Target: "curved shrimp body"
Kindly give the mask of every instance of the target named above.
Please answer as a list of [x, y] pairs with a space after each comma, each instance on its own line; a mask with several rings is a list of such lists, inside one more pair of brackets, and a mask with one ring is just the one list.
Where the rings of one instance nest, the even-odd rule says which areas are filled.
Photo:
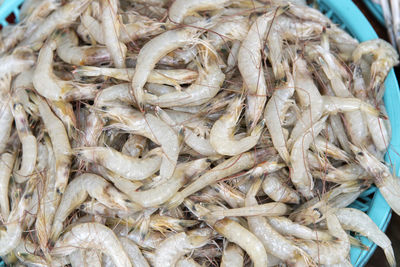
[[299, 204], [300, 202], [300, 198], [296, 191], [284, 183], [280, 177], [278, 175], [274, 174], [270, 174], [265, 177], [265, 178], [262, 184], [262, 186], [264, 193], [268, 195], [272, 200], [280, 202], [287, 203]]
[[350, 242], [346, 232], [342, 228], [338, 219], [335, 214], [328, 214], [326, 218], [329, 232], [332, 236], [336, 237], [336, 240], [325, 242], [309, 241], [305, 240], [298, 242], [298, 245], [308, 253], [317, 263], [322, 264], [336, 264], [346, 260], [348, 254], [350, 250]]
[[15, 103], [13, 107], [13, 113], [16, 127], [19, 138], [22, 144], [22, 150], [23, 154], [20, 169], [16, 172], [17, 176], [15, 177], [17, 182], [25, 182], [33, 172], [35, 168], [36, 164], [37, 152], [37, 141], [35, 136], [31, 133], [27, 117], [25, 111], [21, 103]]
[[390, 266], [395, 266], [396, 264], [395, 257], [391, 243], [390, 239], [386, 235], [386, 234], [379, 229], [369, 216], [359, 210], [351, 208], [345, 208], [341, 209], [338, 209], [335, 213], [340, 223], [344, 229], [360, 233], [361, 235], [365, 236], [376, 244], [383, 249]]
[[376, 185], [387, 202], [394, 211], [398, 214], [400, 214], [400, 197], [397, 190], [400, 190], [400, 181], [398, 178], [391, 174], [390, 170], [385, 164], [380, 161], [364, 148], [362, 149], [350, 144], [351, 149], [352, 149], [356, 156], [356, 158], [360, 165], [374, 177], [374, 181]]
[[31, 45], [35, 49], [40, 49], [42, 43], [55, 29], [67, 26], [75, 21], [87, 7], [91, 1], [89, 0], [79, 0], [75, 1], [69, 2], [49, 15], [44, 22], [40, 24], [30, 36], [21, 43], [24, 45]]
[[230, 219], [226, 218], [218, 221], [212, 227], [220, 234], [226, 238], [231, 242], [236, 244], [244, 250], [250, 257], [255, 267], [268, 266], [268, 257], [264, 247], [260, 240], [251, 232], [242, 226], [238, 223]]
[[0, 203], [1, 219], [2, 221], [6, 221], [8, 219], [10, 210], [9, 206], [9, 202], [8, 193], [9, 187], [8, 187], [11, 176], [12, 171], [15, 160], [15, 155], [8, 153], [3, 153], [0, 158]]
[[264, 119], [274, 145], [282, 159], [287, 163], [289, 163], [289, 154], [286, 143], [286, 139], [282, 128], [282, 124], [284, 120], [287, 110], [291, 102], [288, 100], [293, 96], [294, 90], [294, 82], [293, 78], [290, 73], [286, 74], [288, 82], [283, 86], [274, 90], [274, 92], [267, 104], [264, 111]]
[[281, 216], [287, 214], [291, 210], [288, 206], [282, 203], [276, 202], [270, 202], [270, 203], [250, 205], [246, 205], [246, 207], [237, 208], [231, 209], [223, 209], [219, 210], [211, 211], [210, 216], [219, 218], [239, 216], [243, 216], [247, 217], [252, 216]]
[[138, 267], [149, 267], [149, 265], [146, 259], [145, 259], [137, 245], [131, 240], [125, 237], [119, 237], [120, 242], [127, 254], [133, 266]]
[[247, 120], [253, 129], [254, 128], [261, 116], [266, 102], [266, 98], [267, 88], [262, 65], [262, 60], [261, 51], [263, 51], [263, 41], [270, 25], [275, 16], [282, 12], [281, 8], [279, 12], [270, 11], [259, 17], [253, 24], [250, 29], [239, 50], [238, 57], [238, 67], [243, 78], [244, 83], [248, 91], [247, 101], [248, 103], [248, 107], [246, 111]]
[[157, 155], [160, 149], [156, 149], [156, 151], [151, 152], [144, 158], [137, 158], [129, 156], [117, 151], [113, 148], [101, 147], [86, 147], [78, 149], [77, 154], [85, 160], [91, 162], [101, 165], [113, 172], [127, 179], [132, 180], [142, 180], [148, 178], [159, 170], [161, 163], [161, 156]]
[[211, 28], [211, 30], [208, 35], [208, 39], [217, 50], [218, 50], [223, 46], [225, 42], [232, 41], [242, 41], [246, 36], [249, 26], [249, 21], [247, 17], [243, 16], [236, 16], [227, 18], [227, 20], [220, 23]]
[[70, 213], [86, 199], [88, 195], [98, 200], [99, 202], [112, 209], [117, 209], [128, 210], [128, 207], [132, 207], [131, 202], [126, 196], [118, 191], [103, 178], [94, 174], [86, 173], [77, 177], [71, 182], [69, 184], [63, 196], [55, 215], [51, 235], [52, 240], [56, 240], [63, 229], [63, 223]]
[[13, 76], [25, 71], [29, 70], [35, 63], [36, 57], [31, 49], [23, 47], [24, 48], [16, 48], [11, 55], [3, 56], [0, 60], [0, 67], [1, 79], [7, 75]]
[[127, 49], [126, 45], [119, 40], [121, 22], [118, 16], [118, 2], [120, 1], [114, 0], [101, 0], [102, 8], [102, 27], [105, 45], [106, 45], [108, 49], [113, 60], [114, 65], [118, 68], [125, 68], [125, 60]]
[[185, 138], [184, 140], [187, 145], [194, 150], [202, 155], [207, 156], [212, 156], [219, 155], [211, 145], [209, 140], [196, 135], [193, 131], [188, 128], [184, 128], [184, 134]]
[[121, 267], [133, 267], [128, 256], [120, 242], [111, 229], [99, 223], [82, 223], [75, 226], [60, 239], [56, 243], [51, 252], [54, 255], [67, 255], [79, 248], [90, 249], [97, 249], [111, 258], [116, 266]]
[[378, 101], [382, 98], [384, 92], [383, 83], [388, 73], [392, 67], [399, 63], [399, 56], [398, 54], [391, 44], [381, 39], [375, 39], [360, 43], [354, 51], [352, 57], [355, 62], [359, 61], [364, 54], [372, 54], [374, 59], [373, 63], [371, 65], [371, 80], [370, 87], [374, 92], [375, 96]]
[[221, 263], [220, 267], [242, 267], [244, 262], [244, 253], [242, 249], [235, 244], [231, 243], [229, 243], [225, 248], [223, 252]]
[[297, 139], [294, 143], [291, 152], [290, 159], [292, 170], [291, 175], [291, 179], [293, 183], [303, 196], [308, 197], [312, 197], [313, 181], [308, 168], [306, 153], [311, 143], [316, 136], [320, 133], [323, 128], [325, 124], [326, 116], [325, 116], [299, 137]]
[[132, 157], [137, 157], [141, 156], [143, 152], [146, 148], [147, 143], [147, 139], [144, 137], [137, 135], [131, 135], [125, 143], [122, 148], [121, 152]]
[[346, 112], [361, 111], [365, 113], [369, 114], [374, 117], [385, 117], [381, 112], [371, 105], [357, 98], [343, 97], [323, 96], [324, 106], [323, 108], [325, 113], [335, 114], [339, 112]]
[[75, 65], [93, 65], [100, 64], [104, 62], [108, 62], [112, 59], [106, 47], [96, 46], [78, 46], [78, 38], [74, 32], [70, 29], [60, 31], [56, 34], [55, 39], [57, 43], [57, 55], [65, 62]]
[[210, 135], [210, 144], [219, 154], [226, 155], [234, 156], [249, 150], [256, 145], [261, 135], [264, 124], [264, 120], [252, 130], [249, 136], [245, 137], [241, 139], [237, 140], [234, 135], [235, 129], [241, 113], [242, 107], [242, 98], [235, 98], [231, 103], [227, 109], [225, 114], [218, 119], [214, 124], [211, 130]]
[[[6, 147], [8, 141], [11, 133], [12, 125], [14, 119], [11, 108], [10, 107], [10, 103], [9, 103], [11, 100], [9, 96], [7, 96], [8, 93], [0, 91], [0, 102], [3, 104], [0, 104], [0, 125], [2, 125], [2, 129], [0, 132], [0, 153], [2, 153]], [[0, 80], [0, 84], [2, 83]]]
[[154, 267], [170, 267], [175, 266], [176, 262], [184, 255], [194, 249], [204, 246], [209, 240], [209, 235], [196, 234], [196, 230], [194, 232], [186, 234], [185, 232], [178, 233], [167, 238], [159, 245], [155, 252], [155, 258]]
[[178, 48], [186, 45], [195, 43], [197, 38], [198, 33], [196, 29], [190, 28], [183, 28], [185, 29], [167, 31], [152, 39], [143, 46], [140, 51], [137, 60], [136, 69], [132, 81], [132, 92], [135, 99], [140, 106], [142, 106], [144, 101], [144, 95], [143, 88], [151, 72], [154, 68], [156, 63], [165, 55]]
[[313, 81], [307, 68], [307, 64], [305, 60], [300, 58], [296, 58], [293, 65], [293, 73], [295, 88], [296, 92], [299, 98], [300, 105], [305, 108], [301, 117], [297, 122], [294, 127], [291, 134], [290, 138], [289, 143], [293, 142], [315, 123], [319, 120], [323, 113], [323, 99], [318, 89], [315, 85]]
[[[145, 94], [144, 97], [146, 103], [162, 107], [179, 106], [197, 106], [206, 103], [218, 93], [225, 79], [225, 75], [221, 70], [217, 61], [214, 55], [210, 55], [207, 49], [204, 61], [205, 69], [200, 69], [198, 77], [195, 82], [183, 91], [178, 91], [157, 96], [150, 94]], [[212, 57], [209, 60], [208, 57]]]

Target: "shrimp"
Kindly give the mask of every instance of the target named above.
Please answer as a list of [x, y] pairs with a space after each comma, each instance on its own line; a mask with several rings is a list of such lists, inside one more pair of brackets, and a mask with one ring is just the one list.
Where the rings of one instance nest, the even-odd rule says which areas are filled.
[[360, 43], [354, 51], [352, 57], [355, 62], [359, 62], [364, 54], [372, 54], [374, 60], [371, 65], [371, 76], [370, 87], [373, 91], [375, 99], [378, 101], [382, 99], [384, 91], [383, 83], [387, 75], [391, 68], [399, 63], [399, 56], [398, 54], [391, 44], [381, 39], [375, 39]]
[[335, 159], [345, 161], [347, 162], [350, 161], [349, 155], [343, 150], [339, 148], [322, 137], [321, 136], [317, 136], [314, 141], [314, 142], [310, 144], [311, 148], [315, 151], [322, 154], [325, 154]]
[[149, 265], [147, 261], [142, 254], [140, 250], [135, 243], [131, 240], [125, 237], [119, 237], [120, 242], [127, 254], [133, 266], [138, 267], [149, 267]]
[[166, 54], [182, 46], [199, 42], [198, 37], [198, 29], [189, 27], [183, 29], [167, 31], [152, 39], [143, 46], [140, 51], [137, 59], [136, 70], [132, 79], [132, 94], [137, 102], [141, 108], [144, 103], [144, 93], [143, 88], [151, 72], [158, 61]]
[[178, 260], [175, 266], [178, 267], [201, 267], [201, 265], [197, 263], [197, 262], [190, 258], [180, 258], [182, 259]]
[[70, 263], [72, 267], [87, 267], [91, 266], [100, 267], [102, 266], [100, 256], [97, 251], [93, 250], [89, 250], [79, 249], [70, 254], [69, 257], [68, 257], [71, 263]]
[[211, 216], [220, 219], [227, 217], [242, 216], [246, 217], [255, 216], [280, 216], [288, 214], [291, 209], [286, 205], [282, 203], [276, 202], [267, 203], [258, 205], [247, 205], [246, 207], [230, 209], [224, 209], [212, 211], [209, 215], [205, 216]]
[[326, 242], [322, 242], [307, 240], [298, 241], [298, 245], [303, 249], [319, 264], [336, 264], [346, 260], [348, 254], [350, 250], [350, 242], [347, 234], [341, 226], [337, 216], [332, 213], [327, 215], [326, 219], [329, 233], [337, 239], [332, 241]]
[[244, 262], [244, 253], [242, 249], [236, 245], [232, 243], [228, 243], [228, 244], [224, 249], [220, 267], [242, 267]]
[[0, 132], [0, 154], [4, 151], [7, 145], [8, 140], [11, 134], [12, 124], [14, 120], [10, 106], [11, 98], [9, 95], [9, 91], [11, 83], [11, 75], [6, 75], [4, 79], [0, 79], [0, 124], [3, 128]]
[[48, 103], [50, 107], [55, 114], [57, 116], [58, 116], [63, 123], [65, 127], [67, 132], [70, 136], [74, 137], [77, 134], [73, 131], [75, 130], [77, 125], [76, 118], [72, 104], [65, 101], [54, 101], [48, 100]]
[[396, 264], [395, 257], [391, 243], [391, 242], [384, 232], [381, 231], [371, 219], [369, 216], [359, 210], [351, 208], [345, 208], [341, 209], [338, 209], [335, 213], [340, 223], [345, 230], [347, 230], [360, 233], [361, 235], [365, 236], [383, 249], [390, 266], [395, 266]]
[[354, 153], [357, 161], [359, 162], [362, 167], [374, 177], [374, 181], [379, 190], [387, 202], [394, 211], [398, 214], [400, 214], [400, 202], [398, 193], [400, 189], [400, 180], [396, 176], [392, 175], [388, 167], [383, 163], [376, 158], [369, 152], [364, 148], [359, 148], [355, 146], [350, 144], [350, 146]]
[[125, 143], [122, 148], [121, 152], [129, 156], [134, 157], [138, 157], [142, 155], [147, 146], [147, 139], [144, 137], [137, 135], [131, 135]]
[[369, 179], [370, 175], [367, 173], [365, 171], [359, 164], [349, 163], [351, 164], [344, 165], [336, 168], [334, 167], [329, 167], [325, 173], [319, 172], [313, 172], [313, 176], [315, 176], [326, 181], [328, 181], [338, 183], [343, 183], [348, 182], [359, 179]]
[[358, 110], [363, 112], [369, 114], [374, 117], [387, 117], [378, 110], [369, 104], [357, 98], [327, 96], [323, 96], [324, 106], [323, 108], [325, 113], [335, 114], [339, 112], [353, 112]]
[[284, 235], [292, 236], [296, 238], [309, 240], [330, 241], [334, 238], [329, 234], [327, 232], [318, 230], [314, 230], [306, 226], [296, 223], [285, 217], [268, 217], [267, 220], [268, 222], [275, 230]]
[[131, 267], [132, 265], [128, 256], [118, 239], [112, 231], [112, 230], [101, 224], [97, 223], [82, 223], [75, 226], [56, 242], [51, 252], [55, 256], [67, 255], [74, 252], [77, 248], [93, 249], [97, 249], [111, 258], [116, 266], [121, 267]]
[[[249, 25], [249, 21], [247, 17], [243, 16], [233, 16], [211, 28], [208, 34], [208, 39], [214, 47], [218, 50], [223, 46], [225, 42], [230, 41], [242, 41], [246, 36], [246, 32], [248, 32]], [[240, 42], [237, 43], [240, 44]]]
[[287, 203], [299, 204], [300, 202], [300, 198], [296, 191], [284, 183], [280, 177], [278, 175], [274, 174], [270, 174], [265, 177], [265, 178], [262, 184], [262, 188], [265, 194], [267, 194], [272, 200], [280, 202]]
[[196, 106], [204, 104], [214, 97], [220, 90], [221, 86], [225, 80], [225, 76], [219, 67], [217, 58], [213, 55], [209, 55], [208, 49], [203, 53], [203, 65], [206, 67], [199, 69], [199, 74], [195, 82], [183, 91], [178, 91], [158, 96], [146, 93], [144, 96], [145, 102], [152, 105], [156, 105], [161, 107], [180, 106]]
[[258, 151], [247, 152], [240, 155], [229, 158], [212, 169], [208, 171], [199, 177], [194, 181], [187, 186], [181, 191], [176, 193], [169, 201], [170, 202], [166, 205], [170, 208], [177, 207], [183, 202], [185, 198], [202, 189], [207, 186], [212, 184], [226, 177], [251, 167], [258, 162], [260, 156], [262, 156], [267, 152], [260, 150], [256, 150]]
[[242, 107], [242, 98], [237, 98], [232, 100], [231, 104], [228, 107], [225, 114], [218, 119], [214, 124], [211, 130], [210, 135], [210, 143], [213, 148], [220, 154], [225, 155], [234, 156], [249, 150], [256, 145], [260, 137], [263, 130], [264, 124], [264, 120], [250, 131], [252, 132], [247, 136], [238, 140], [234, 134], [235, 129], [241, 113]]
[[275, 17], [278, 16], [286, 10], [280, 6], [277, 10], [270, 11], [259, 17], [257, 19], [250, 28], [246, 37], [243, 41], [238, 54], [238, 67], [243, 78], [244, 85], [246, 86], [248, 93], [247, 99], [246, 120], [252, 130], [257, 124], [262, 114], [266, 100], [267, 88], [262, 65], [262, 60], [261, 51], [263, 51], [263, 41]]
[[185, 127], [184, 130], [184, 134], [185, 138], [184, 140], [187, 145], [194, 150], [202, 155], [207, 156], [214, 156], [218, 155], [218, 154], [214, 148], [212, 147], [209, 139], [203, 138], [197, 135], [191, 130], [190, 129]]
[[[275, 89], [272, 96], [268, 102], [265, 108], [264, 113], [264, 119], [268, 130], [271, 136], [272, 141], [279, 154], [285, 163], [289, 163], [289, 154], [286, 143], [286, 139], [282, 127], [282, 123], [285, 117], [285, 114], [291, 103], [289, 99], [293, 96], [294, 90], [294, 81], [292, 75], [288, 72], [286, 72], [286, 76], [287, 82], [279, 88]], [[284, 65], [288, 68], [288, 66]]]
[[100, 147], [86, 147], [77, 149], [77, 155], [86, 161], [102, 165], [111, 171], [129, 180], [142, 180], [148, 178], [159, 170], [161, 163], [160, 149], [156, 149], [150, 152], [143, 158], [137, 158], [126, 155], [112, 148]]
[[39, 94], [51, 100], [59, 101], [62, 100], [82, 98], [81, 93], [85, 99], [85, 94], [92, 98], [99, 86], [95, 85], [82, 84], [71, 81], [65, 81], [58, 78], [53, 72], [52, 62], [53, 60], [53, 51], [57, 48], [57, 43], [53, 40], [49, 39], [43, 46], [39, 53], [37, 64], [34, 72], [33, 79], [33, 83], [35, 88]]
[[2, 56], [0, 60], [0, 68], [1, 78], [4, 79], [7, 75], [14, 76], [30, 69], [34, 65], [36, 61], [36, 57], [31, 49], [23, 47], [22, 48], [18, 48], [13, 51], [12, 54], [6, 56]]
[[65, 27], [69, 25], [75, 21], [87, 7], [91, 1], [89, 0], [77, 0], [75, 1], [69, 2], [53, 12], [33, 31], [31, 35], [22, 42], [23, 46], [29, 45], [36, 50], [40, 49], [44, 40], [52, 33], [55, 29]]
[[175, 266], [176, 262], [184, 255], [194, 249], [204, 246], [209, 240], [211, 232], [211, 229], [198, 229], [201, 230], [207, 230], [205, 231], [197, 231], [195, 230], [191, 231], [187, 234], [184, 232], [178, 233], [167, 238], [159, 245], [155, 252], [155, 259], [154, 266], [157, 267], [165, 266], [166, 267]]
[[18, 103], [14, 103], [12, 110], [18, 135], [20, 140], [22, 144], [22, 159], [20, 168], [15, 174], [15, 178], [16, 182], [21, 183], [25, 182], [33, 173], [35, 169], [37, 156], [37, 143], [36, 136], [32, 135], [26, 114], [22, 104]]
[[142, 209], [136, 205], [132, 205], [130, 200], [123, 194], [118, 191], [105, 180], [101, 177], [90, 173], [85, 173], [75, 178], [68, 186], [61, 200], [61, 202], [55, 214], [51, 234], [51, 239], [56, 241], [62, 230], [64, 221], [72, 211], [82, 203], [89, 196], [98, 200], [99, 202], [112, 209], [120, 209], [125, 211], [129, 209], [138, 210]]
[[1, 164], [0, 165], [0, 201], [1, 221], [3, 222], [7, 221], [10, 212], [9, 203], [8, 193], [9, 187], [9, 183], [11, 176], [12, 171], [15, 160], [15, 154], [13, 154], [5, 152], [1, 155], [0, 160]]
[[105, 62], [109, 62], [111, 59], [110, 53], [108, 52], [107, 48], [100, 46], [78, 46], [78, 38], [71, 28], [66, 30], [61, 30], [56, 33], [54, 38], [57, 43], [57, 54], [64, 62], [75, 65], [93, 65], [100, 64]]
[[13, 98], [18, 102], [22, 104], [26, 112], [30, 114], [33, 118], [37, 119], [38, 110], [37, 106], [33, 103], [30, 100], [27, 91], [33, 88], [33, 84], [32, 79], [33, 75], [33, 71], [31, 68], [31, 70], [23, 72], [16, 77], [13, 82], [12, 85]]
[[292, 150], [290, 156], [290, 160], [292, 169], [291, 174], [291, 180], [293, 183], [303, 196], [308, 197], [312, 197], [313, 181], [312, 177], [309, 172], [309, 168], [307, 163], [306, 152], [314, 138], [320, 133], [324, 126], [327, 117], [325, 116], [317, 122], [309, 129], [304, 133], [294, 142]]
[[125, 60], [127, 49], [126, 45], [119, 40], [121, 23], [120, 19], [118, 15], [118, 5], [119, 1], [115, 0], [101, 0], [102, 14], [102, 31], [104, 38], [104, 42], [113, 60], [114, 65], [118, 68], [125, 68]]
[[[256, 216], [252, 217], [247, 217], [248, 222], [250, 231], [261, 241], [266, 251], [279, 258], [283, 260], [291, 262], [292, 261], [305, 265], [304, 261], [301, 257], [302, 253], [300, 249], [296, 247], [293, 243], [281, 235], [275, 230], [271, 227], [265, 218], [261, 216]], [[261, 179], [256, 179], [252, 185], [246, 196], [245, 203], [246, 207], [248, 206], [257, 204], [257, 201], [255, 197], [261, 185], [262, 181]]]

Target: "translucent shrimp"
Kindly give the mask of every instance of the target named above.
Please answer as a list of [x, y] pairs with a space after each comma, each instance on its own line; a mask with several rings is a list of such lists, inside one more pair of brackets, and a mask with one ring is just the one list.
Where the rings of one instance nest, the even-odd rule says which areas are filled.
[[132, 266], [139, 267], [149, 267], [149, 265], [147, 261], [142, 254], [140, 250], [135, 243], [131, 240], [125, 237], [119, 237], [120, 242], [127, 254], [132, 264]]
[[295, 141], [291, 152], [290, 159], [292, 169], [291, 174], [291, 179], [293, 183], [303, 196], [308, 197], [312, 197], [313, 181], [311, 174], [310, 174], [307, 162], [306, 153], [311, 143], [316, 136], [320, 133], [323, 128], [325, 124], [326, 116], [325, 116], [313, 125], [313, 126], [300, 136]]
[[400, 214], [400, 197], [398, 193], [400, 189], [400, 180], [396, 176], [392, 175], [389, 168], [385, 164], [380, 161], [364, 148], [359, 148], [353, 145], [349, 145], [355, 154], [357, 160], [364, 169], [368, 172], [374, 177], [374, 181], [379, 190], [387, 202], [394, 211], [398, 214]]
[[74, 209], [84, 202], [87, 197], [90, 196], [111, 209], [117, 209], [126, 210], [130, 209], [135, 210], [141, 210], [137, 205], [132, 205], [130, 200], [123, 194], [118, 191], [109, 183], [101, 177], [90, 173], [86, 173], [77, 177], [70, 182], [62, 198], [59, 206], [54, 217], [53, 226], [51, 232], [51, 239], [56, 241], [63, 228], [63, 222]]
[[249, 26], [249, 19], [245, 16], [232, 16], [223, 21], [210, 29], [210, 31], [208, 34], [208, 39], [217, 50], [218, 50], [223, 46], [225, 42], [232, 41], [242, 41], [246, 36]]
[[265, 151], [257, 150], [258, 151], [247, 152], [237, 156], [232, 157], [226, 160], [204, 174], [199, 177], [194, 181], [187, 186], [181, 191], [177, 193], [169, 200], [168, 207], [171, 208], [179, 206], [183, 202], [185, 198], [202, 189], [207, 186], [212, 184], [226, 177], [239, 172], [246, 169], [250, 168], [260, 160], [260, 157], [264, 155]]
[[395, 266], [396, 264], [395, 257], [391, 243], [391, 242], [384, 232], [379, 229], [369, 216], [359, 210], [351, 208], [344, 208], [342, 209], [338, 209], [335, 213], [340, 223], [345, 230], [347, 230], [360, 233], [361, 235], [365, 236], [376, 244], [383, 249], [387, 259], [390, 266]]
[[281, 216], [287, 214], [291, 209], [286, 205], [282, 203], [276, 202], [271, 202], [263, 204], [255, 205], [246, 205], [246, 207], [230, 209], [224, 209], [212, 211], [209, 215], [210, 216], [220, 219], [227, 217], [243, 216], [247, 217], [254, 216]]
[[46, 18], [44, 22], [39, 25], [31, 35], [22, 42], [22, 45], [31, 45], [34, 49], [38, 50], [42, 45], [42, 43], [55, 29], [65, 27], [73, 23], [81, 14], [86, 8], [90, 2], [90, 0], [78, 0], [76, 1], [69, 2], [53, 12]]
[[210, 135], [210, 144], [219, 154], [226, 155], [234, 156], [249, 150], [256, 145], [260, 137], [263, 130], [264, 124], [264, 119], [262, 122], [252, 129], [249, 135], [238, 140], [234, 135], [235, 129], [237, 124], [243, 107], [241, 98], [235, 98], [228, 107], [225, 114], [218, 119], [214, 124], [211, 130]]
[[242, 267], [244, 262], [244, 253], [242, 249], [236, 245], [232, 243], [229, 243], [224, 249], [220, 267]]
[[75, 130], [77, 126], [76, 117], [74, 111], [73, 106], [71, 103], [64, 101], [54, 101], [48, 100], [48, 102], [47, 102], [52, 110], [55, 114], [56, 116], [60, 118], [64, 125], [68, 134], [73, 137], [77, 135], [76, 134]]
[[336, 168], [332, 167], [328, 168], [326, 172], [313, 172], [313, 176], [317, 177], [326, 181], [328, 181], [338, 183], [343, 183], [365, 178], [366, 179], [370, 178], [370, 175], [358, 164], [351, 163], [351, 164], [344, 165]]
[[201, 267], [201, 265], [197, 263], [197, 262], [190, 258], [180, 258], [182, 259], [178, 260], [175, 266], [178, 267]]
[[126, 155], [110, 147], [85, 147], [77, 149], [77, 155], [86, 161], [102, 165], [111, 171], [129, 180], [142, 180], [148, 178], [159, 170], [161, 163], [161, 152], [158, 148], [149, 153], [143, 158], [137, 158]]
[[118, 15], [118, 5], [119, 1], [115, 0], [101, 0], [102, 16], [102, 27], [105, 45], [109, 51], [111, 56], [113, 60], [114, 65], [118, 68], [125, 68], [125, 60], [127, 49], [126, 45], [119, 40], [120, 32], [120, 28], [122, 23]]
[[285, 135], [282, 126], [287, 110], [292, 101], [288, 100], [293, 96], [294, 90], [294, 81], [292, 75], [288, 72], [286, 72], [286, 76], [287, 82], [282, 86], [274, 90], [272, 97], [269, 100], [265, 108], [264, 113], [264, 119], [269, 132], [271, 136], [272, 141], [279, 154], [285, 163], [289, 163], [289, 158], [290, 156], [287, 148]]
[[262, 58], [261, 53], [263, 50], [263, 45], [265, 36], [274, 18], [285, 11], [282, 7], [277, 10], [270, 11], [259, 17], [257, 19], [252, 25], [246, 37], [243, 41], [238, 54], [238, 67], [243, 78], [243, 80], [248, 92], [247, 100], [246, 119], [249, 125], [251, 125], [251, 129], [255, 127], [262, 114], [266, 100], [267, 89], [264, 75], [264, 71], [262, 67]]
[[69, 255], [69, 257], [70, 263], [72, 267], [90, 267], [88, 266], [100, 267], [102, 266], [101, 261], [100, 255], [98, 255], [97, 251], [93, 250], [89, 250], [79, 249]]
[[324, 112], [328, 113], [335, 114], [339, 112], [350, 112], [359, 110], [372, 116], [377, 117], [385, 117], [381, 112], [369, 104], [357, 98], [327, 96], [323, 96], [324, 106]]
[[35, 169], [37, 156], [37, 141], [35, 136], [31, 132], [27, 116], [23, 107], [21, 103], [15, 103], [12, 110], [13, 114], [18, 135], [22, 145], [22, 159], [20, 169], [15, 172], [15, 178], [18, 183], [22, 183], [29, 179], [33, 173]]
[[13, 167], [15, 160], [15, 155], [10, 153], [3, 153], [0, 158], [0, 201], [1, 221], [3, 222], [7, 221], [10, 211], [8, 194], [9, 186], [9, 180], [10, 180]]
[[384, 91], [383, 83], [387, 75], [391, 68], [399, 63], [399, 56], [395, 49], [387, 42], [381, 39], [375, 39], [360, 43], [357, 47], [353, 52], [353, 59], [356, 63], [361, 59], [364, 54], [372, 54], [374, 60], [371, 65], [371, 77], [370, 88], [373, 90], [375, 98], [379, 101], [383, 97]]
[[1, 73], [0, 77], [4, 77], [7, 75], [13, 76], [28, 70], [34, 65], [36, 60], [36, 56], [34, 55], [32, 50], [28, 48], [23, 47], [21, 48], [17, 48], [9, 55], [3, 56], [0, 60], [0, 73]]
[[320, 136], [317, 136], [310, 145], [313, 150], [319, 153], [324, 154], [338, 160], [340, 160], [348, 162], [350, 159], [348, 153], [334, 145], [324, 138]]
[[32, 79], [33, 75], [33, 71], [31, 68], [29, 71], [25, 71], [20, 74], [13, 80], [12, 87], [13, 96], [14, 100], [20, 103], [24, 106], [25, 111], [31, 115], [32, 117], [36, 119], [38, 113], [38, 109], [36, 105], [30, 101], [27, 91], [33, 88], [33, 84]]
[[38, 92], [40, 94], [48, 99], [58, 101], [72, 98], [76, 98], [75, 95], [83, 94], [94, 95], [97, 90], [97, 85], [82, 84], [71, 81], [65, 81], [58, 78], [53, 72], [53, 52], [57, 46], [56, 42], [53, 40], [48, 40], [43, 46], [39, 53], [38, 59], [34, 73], [33, 79], [33, 83], [35, 88]]
[[143, 88], [151, 72], [158, 61], [166, 54], [182, 46], [199, 42], [197, 38], [198, 34], [198, 30], [192, 27], [188, 27], [183, 29], [167, 31], [152, 39], [143, 46], [140, 51], [137, 60], [136, 69], [132, 81], [132, 93], [140, 107], [145, 103], [143, 97], [144, 95]]
[[67, 29], [58, 31], [54, 38], [57, 43], [57, 54], [64, 62], [75, 65], [94, 65], [103, 63], [111, 61], [111, 57], [106, 47], [98, 46], [78, 46], [78, 38], [74, 32], [70, 29]]
[[196, 248], [204, 246], [209, 240], [211, 231], [206, 232], [202, 233], [202, 232], [198, 233], [195, 229], [187, 234], [184, 232], [178, 233], [167, 238], [159, 245], [155, 252], [155, 258], [154, 267], [170, 267], [175, 266], [176, 262], [184, 255]]
[[268, 217], [267, 220], [270, 225], [276, 230], [283, 235], [291, 236], [302, 239], [310, 240], [329, 241], [333, 240], [333, 238], [328, 232], [318, 230], [314, 230], [306, 226], [296, 223], [285, 217]]
[[336, 215], [332, 214], [328, 214], [326, 218], [328, 229], [330, 234], [337, 239], [332, 241], [326, 242], [319, 242], [317, 241], [303, 240], [297, 243], [305, 251], [319, 264], [336, 264], [346, 260], [348, 256], [350, 249], [350, 242], [347, 233], [343, 229]]
[[92, 249], [97, 249], [111, 258], [116, 266], [121, 267], [133, 267], [128, 256], [120, 242], [111, 229], [99, 223], [82, 223], [75, 226], [56, 242], [54, 247], [51, 252], [54, 256], [61, 255], [67, 255], [73, 252], [79, 248]]
[[278, 175], [273, 173], [266, 176], [262, 184], [262, 186], [264, 193], [268, 195], [272, 200], [280, 202], [287, 203], [299, 204], [300, 202], [300, 197], [296, 191], [286, 184], [282, 180]]
[[125, 143], [122, 148], [121, 152], [132, 157], [138, 157], [142, 155], [147, 146], [147, 139], [144, 137], [137, 135], [131, 135]]
[[184, 90], [157, 96], [150, 94], [145, 94], [144, 97], [146, 103], [162, 107], [179, 106], [196, 106], [207, 103], [211, 99], [218, 93], [225, 79], [224, 73], [222, 72], [218, 63], [218, 58], [214, 55], [209, 53], [207, 49], [202, 54], [204, 68], [199, 68], [199, 75], [194, 83]]
[[209, 139], [203, 138], [202, 137], [195, 134], [192, 130], [188, 128], [184, 128], [184, 134], [185, 138], [184, 140], [187, 145], [194, 150], [202, 155], [207, 156], [214, 156], [219, 155], [211, 145]]
[[9, 138], [11, 133], [12, 125], [14, 120], [10, 106], [11, 98], [9, 95], [9, 91], [11, 83], [11, 75], [6, 75], [4, 79], [0, 79], [0, 125], [2, 125], [2, 129], [0, 132], [0, 153], [2, 153], [6, 147]]

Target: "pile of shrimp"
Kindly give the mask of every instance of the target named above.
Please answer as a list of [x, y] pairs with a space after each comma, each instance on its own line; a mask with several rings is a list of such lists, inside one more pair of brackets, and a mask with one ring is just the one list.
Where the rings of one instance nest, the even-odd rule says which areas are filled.
[[300, 1], [216, 0], [25, 0], [20, 11], [20, 23], [2, 28], [0, 39], [0, 256], [10, 266], [230, 266], [351, 266], [349, 255], [351, 246], [369, 250], [357, 237], [364, 236], [383, 249], [390, 266], [397, 265], [390, 240], [364, 212], [347, 207], [370, 187], [376, 186], [394, 211], [400, 215], [400, 182], [383, 160], [391, 137], [390, 124], [383, 105], [384, 81], [390, 69], [398, 63], [398, 55], [391, 45], [379, 39], [360, 43], [317, 10]]

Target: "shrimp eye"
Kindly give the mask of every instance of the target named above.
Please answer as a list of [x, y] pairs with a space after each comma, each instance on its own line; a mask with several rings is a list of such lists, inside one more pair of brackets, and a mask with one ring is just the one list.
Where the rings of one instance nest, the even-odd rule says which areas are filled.
[[164, 30], [166, 30], [166, 26], [165, 25], [161, 25], [160, 28]]
[[362, 152], [358, 152], [357, 155], [360, 156], [364, 156], [364, 153]]
[[322, 214], [318, 208], [314, 208], [313, 210], [317, 212], [319, 214], [319, 218], [323, 217], [322, 216]]

